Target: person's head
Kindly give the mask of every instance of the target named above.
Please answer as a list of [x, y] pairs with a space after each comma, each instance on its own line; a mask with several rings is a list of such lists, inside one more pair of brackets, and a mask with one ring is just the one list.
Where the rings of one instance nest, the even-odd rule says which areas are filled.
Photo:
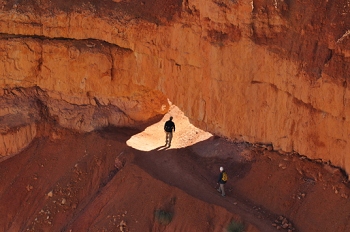
[[170, 116], [170, 120], [174, 119], [172, 118], [174, 117]]
[[223, 167], [220, 167], [220, 172], [221, 172], [225, 169]]

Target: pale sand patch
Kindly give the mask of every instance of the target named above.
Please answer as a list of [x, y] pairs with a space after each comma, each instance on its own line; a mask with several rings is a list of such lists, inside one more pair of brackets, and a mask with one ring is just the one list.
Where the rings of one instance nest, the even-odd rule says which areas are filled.
[[127, 141], [127, 145], [134, 148], [138, 150], [147, 151], [158, 149], [165, 145], [165, 133], [163, 128], [166, 121], [172, 116], [174, 121], [176, 130], [173, 134], [173, 138], [171, 147], [166, 149], [182, 148], [190, 146], [197, 143], [208, 139], [213, 136], [211, 133], [207, 132], [195, 127], [190, 123], [188, 118], [184, 114], [176, 105], [172, 105], [168, 113], [163, 116], [162, 120], [148, 127], [143, 131], [133, 136]]

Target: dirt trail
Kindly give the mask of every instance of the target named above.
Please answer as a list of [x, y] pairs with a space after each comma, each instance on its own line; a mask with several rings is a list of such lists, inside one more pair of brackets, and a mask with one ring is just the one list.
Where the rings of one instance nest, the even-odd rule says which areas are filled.
[[201, 165], [203, 161], [198, 162], [199, 157], [187, 148], [182, 149], [166, 150], [144, 154], [140, 152], [138, 152], [135, 158], [135, 163], [156, 179], [163, 181], [163, 182], [176, 187], [182, 190], [193, 197], [207, 203], [220, 206], [235, 214], [241, 215], [245, 221], [254, 225], [262, 231], [274, 231], [274, 229], [271, 225], [271, 220], [265, 218], [265, 216], [260, 213], [253, 210], [252, 205], [246, 204], [245, 199], [241, 199], [235, 195], [234, 191], [232, 191], [233, 183], [229, 183], [226, 185], [227, 195], [224, 199], [215, 189], [216, 185], [219, 167], [224, 163], [228, 166], [233, 165], [226, 162], [220, 161], [219, 160], [212, 164], [208, 163], [206, 165], [212, 167], [206, 167]]
[[[233, 191], [234, 183], [230, 182], [226, 185], [228, 197], [224, 198], [215, 190], [220, 166], [224, 166], [229, 170], [234, 170], [234, 167], [245, 161], [251, 155], [246, 156], [251, 152], [245, 143], [232, 143], [220, 138], [215, 138], [211, 134], [194, 127], [177, 107], [173, 106], [168, 114], [164, 116], [161, 121], [147, 128], [127, 141], [128, 144], [138, 150], [133, 152], [135, 155], [134, 163], [140, 167], [148, 173], [154, 178], [172, 186], [179, 188], [191, 196], [210, 204], [214, 204], [222, 207], [228, 210], [229, 212], [243, 216], [244, 220], [254, 225], [262, 231], [273, 231], [276, 229], [271, 226], [272, 219], [261, 213], [255, 211], [249, 203], [244, 198], [240, 199]], [[170, 116], [174, 117], [176, 125], [172, 147], [168, 148], [164, 146], [165, 140], [163, 129], [163, 125]]]

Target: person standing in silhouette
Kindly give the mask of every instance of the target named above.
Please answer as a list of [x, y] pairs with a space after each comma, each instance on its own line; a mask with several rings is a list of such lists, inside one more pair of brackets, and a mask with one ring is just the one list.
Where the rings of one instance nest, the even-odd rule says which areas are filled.
[[175, 124], [172, 120], [173, 118], [171, 115], [169, 120], [165, 122], [164, 126], [164, 130], [166, 134], [166, 142], [165, 146], [171, 147], [169, 146], [171, 146], [171, 142], [173, 137], [173, 130], [175, 133]]

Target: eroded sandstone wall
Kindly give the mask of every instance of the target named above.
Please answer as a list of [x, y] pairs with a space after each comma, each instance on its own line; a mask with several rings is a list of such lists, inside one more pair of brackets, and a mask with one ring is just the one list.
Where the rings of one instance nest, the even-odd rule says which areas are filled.
[[0, 62], [0, 83], [3, 89], [18, 87], [39, 87], [47, 96], [45, 103], [50, 114], [64, 126], [82, 130], [92, 130], [102, 125], [131, 125], [137, 121], [143, 121], [167, 110], [166, 96], [175, 104], [180, 107], [195, 125], [221, 136], [256, 143], [273, 143], [274, 149], [286, 152], [294, 151], [314, 159], [323, 159], [350, 171], [349, 146], [348, 140], [350, 132], [349, 88], [347, 84], [350, 67], [350, 4], [348, 0], [326, 1], [248, 0], [219, 0], [150, 1], [78, 1], [73, 5], [43, 1], [41, 5], [28, 2], [16, 3], [8, 0], [0, 12], [0, 52], [2, 58]]

